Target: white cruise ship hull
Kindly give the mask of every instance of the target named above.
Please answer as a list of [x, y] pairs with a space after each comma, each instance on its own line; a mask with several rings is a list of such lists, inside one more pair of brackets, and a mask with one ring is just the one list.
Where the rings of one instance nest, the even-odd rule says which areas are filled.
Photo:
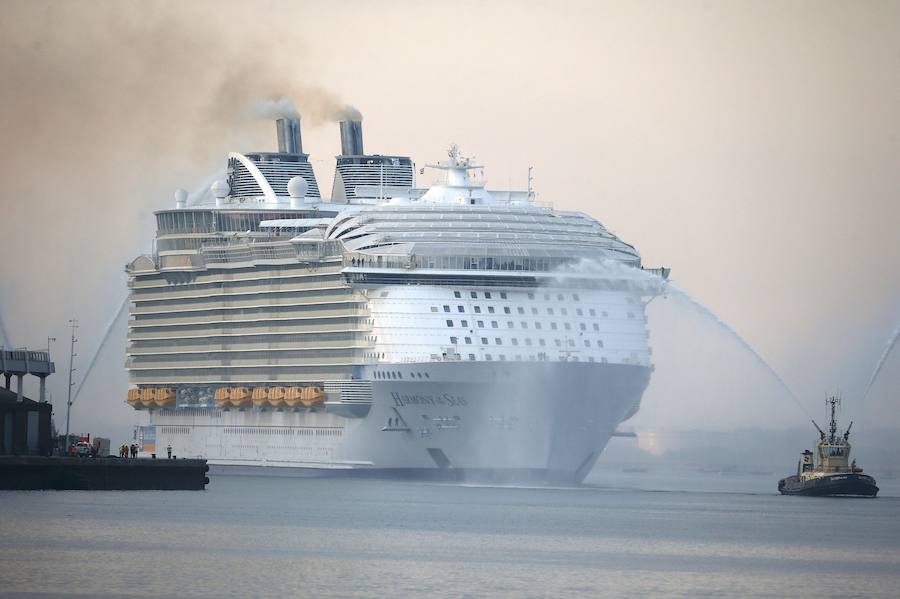
[[375, 371], [390, 373], [391, 380], [372, 379], [372, 405], [355, 407], [366, 415], [354, 418], [348, 410], [256, 410], [185, 409], [153, 411], [157, 450], [171, 445], [176, 456], [204, 456], [214, 469], [242, 467], [252, 470], [278, 468], [302, 469], [305, 473], [459, 479], [516, 480], [531, 479], [578, 483], [588, 474], [618, 424], [636, 411], [651, 374], [647, 366], [576, 362], [436, 362], [432, 363], [386, 364], [366, 369], [365, 374], [374, 377]]

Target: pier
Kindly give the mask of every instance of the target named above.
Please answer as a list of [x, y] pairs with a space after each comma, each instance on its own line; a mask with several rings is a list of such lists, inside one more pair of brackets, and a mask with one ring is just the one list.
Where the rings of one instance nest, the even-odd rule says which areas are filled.
[[204, 459], [95, 458], [22, 456], [0, 456], [0, 490], [204, 490], [209, 481], [207, 475], [209, 468]]

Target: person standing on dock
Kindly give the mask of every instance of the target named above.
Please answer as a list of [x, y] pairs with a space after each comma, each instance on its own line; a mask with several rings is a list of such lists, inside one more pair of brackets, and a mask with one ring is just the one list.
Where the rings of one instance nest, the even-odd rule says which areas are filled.
[[172, 447], [170, 443], [169, 443], [166, 448], [168, 460], [172, 458]]

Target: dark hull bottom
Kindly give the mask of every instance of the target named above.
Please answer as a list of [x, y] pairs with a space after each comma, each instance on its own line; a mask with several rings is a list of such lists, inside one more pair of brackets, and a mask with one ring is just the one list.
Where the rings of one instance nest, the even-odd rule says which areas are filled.
[[579, 485], [583, 477], [576, 473], [543, 469], [478, 469], [398, 468], [394, 469], [360, 468], [333, 469], [293, 468], [257, 466], [220, 465], [210, 465], [210, 475], [241, 476], [267, 476], [284, 477], [413, 480], [422, 481], [499, 484], [532, 483], [546, 483], [570, 485]]
[[804, 482], [800, 481], [799, 477], [795, 476], [788, 477], [779, 481], [778, 488], [779, 492], [784, 495], [829, 496], [856, 496], [875, 497], [879, 490], [873, 478], [869, 476], [855, 473], [848, 473], [822, 477]]

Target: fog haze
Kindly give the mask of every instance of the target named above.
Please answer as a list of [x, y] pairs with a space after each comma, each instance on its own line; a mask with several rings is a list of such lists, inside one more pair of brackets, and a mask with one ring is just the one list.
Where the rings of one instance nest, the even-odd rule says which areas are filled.
[[[648, 308], [656, 373], [632, 427], [724, 430], [746, 426], [786, 429], [804, 425], [807, 412], [824, 417], [824, 393], [842, 391], [849, 415], [900, 317], [900, 2], [788, 2], [379, 3], [229, 2], [6, 2], [0, 26], [0, 331], [9, 344], [41, 348], [51, 335], [59, 374], [49, 380], [58, 424], [64, 421], [67, 318], [80, 318], [77, 365], [84, 369], [126, 293], [124, 263], [152, 249], [153, 210], [173, 207], [175, 188], [195, 189], [224, 168], [226, 152], [274, 149], [274, 126], [252, 114], [254, 102], [291, 98], [303, 116], [303, 142], [323, 189], [329, 189], [340, 139], [334, 121], [349, 104], [363, 112], [367, 152], [411, 155], [419, 166], [441, 158], [451, 141], [485, 165], [488, 187], [524, 189], [528, 165], [533, 165], [538, 200], [589, 213], [641, 252], [645, 265], [671, 267], [673, 281], [724, 319], [782, 375], [804, 406], [799, 408], [728, 334], [677, 297], [656, 298]], [[124, 321], [117, 324], [73, 410], [73, 428], [122, 438], [139, 418], [125, 403]], [[893, 352], [869, 395], [862, 426], [899, 428], [900, 351]]]

